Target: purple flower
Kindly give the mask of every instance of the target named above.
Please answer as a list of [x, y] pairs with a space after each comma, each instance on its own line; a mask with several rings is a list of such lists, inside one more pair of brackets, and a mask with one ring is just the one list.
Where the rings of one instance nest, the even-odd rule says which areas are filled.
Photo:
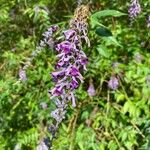
[[89, 86], [87, 91], [90, 97], [91, 96], [92, 97], [93, 95], [94, 97], [96, 93], [93, 83], [91, 82]]
[[51, 117], [55, 118], [55, 120], [59, 123], [65, 118], [66, 110], [65, 110], [62, 108], [59, 108], [55, 109], [55, 110], [51, 112]]
[[21, 69], [19, 71], [19, 76], [20, 80], [25, 81], [27, 80], [26, 74], [25, 70]]
[[128, 11], [131, 22], [132, 21], [139, 15], [141, 11], [141, 7], [138, 0], [131, 0], [131, 3]]
[[50, 30], [46, 31], [46, 32], [42, 34], [45, 38], [49, 38], [52, 34], [52, 30]]
[[76, 89], [79, 85], [79, 84], [75, 79], [71, 81], [70, 85], [71, 89]]
[[63, 93], [62, 88], [61, 86], [57, 86], [59, 87], [55, 87], [53, 90], [53, 94], [56, 96], [59, 96]]
[[57, 31], [58, 30], [58, 26], [57, 25], [53, 25], [49, 27], [47, 31], [43, 33], [43, 35], [46, 39], [51, 37], [53, 33]]
[[85, 58], [82, 57], [80, 62], [81, 62], [82, 65], [86, 65], [88, 62], [88, 58], [85, 57]]
[[75, 30], [69, 29], [71, 30], [64, 31], [64, 33], [66, 40], [68, 40], [73, 36], [76, 34]]
[[64, 76], [65, 74], [64, 70], [56, 72], [53, 72], [51, 73], [52, 77], [55, 82], [59, 79], [57, 78]]
[[63, 42], [59, 44], [58, 44], [56, 49], [58, 52], [62, 51], [66, 54], [70, 53], [73, 48], [71, 43], [69, 41], [65, 41]]
[[115, 77], [111, 77], [109, 81], [108, 82], [108, 87], [113, 90], [116, 90], [118, 88], [119, 84], [119, 82], [117, 78]]
[[[43, 32], [43, 36], [44, 38], [42, 44], [44, 43], [45, 45], [43, 46], [48, 45], [51, 50], [55, 45], [54, 43], [55, 43], [53, 38], [53, 34], [58, 30], [58, 26], [56, 25], [52, 25], [44, 34]], [[41, 45], [40, 44], [40, 46], [41, 46]]]
[[73, 66], [72, 68], [71, 66], [70, 73], [72, 76], [76, 76], [79, 75], [79, 70], [75, 67]]

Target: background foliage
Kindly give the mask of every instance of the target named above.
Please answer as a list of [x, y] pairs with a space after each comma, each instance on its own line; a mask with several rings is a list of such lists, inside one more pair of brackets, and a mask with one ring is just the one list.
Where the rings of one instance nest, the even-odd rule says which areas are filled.
[[[61, 125], [57, 134], [57, 138], [53, 141], [53, 149], [56, 150], [108, 150], [138, 150], [150, 150], [150, 101], [149, 97], [150, 93], [150, 72], [149, 68], [150, 64], [150, 41], [150, 29], [147, 28], [147, 19], [150, 12], [150, 0], [144, 0], [140, 1], [142, 9], [142, 12], [135, 21], [132, 26], [129, 25], [128, 8], [130, 1], [118, 0], [107, 1], [101, 0], [93, 0], [91, 6], [91, 16], [89, 20], [90, 25], [89, 30], [89, 36], [91, 43], [91, 47], [84, 49], [89, 59], [88, 70], [85, 75], [85, 83], [80, 86], [76, 93], [78, 107], [74, 109], [70, 107], [67, 114], [66, 118]], [[33, 61], [31, 66], [28, 68], [27, 73], [28, 80], [20, 83], [18, 73], [23, 64], [38, 44], [43, 32], [52, 24], [59, 24], [63, 29], [67, 28], [69, 19], [71, 18], [76, 7], [76, 1], [70, 0], [41, 0], [37, 1], [25, 0], [7, 0], [9, 1], [0, 0], [0, 93], [0, 150], [12, 150], [17, 144], [21, 145], [21, 149], [30, 150], [35, 149], [40, 139], [45, 132], [43, 125], [48, 126], [51, 122], [50, 112], [55, 108], [49, 98], [48, 91], [53, 85], [51, 81], [50, 73], [53, 69], [55, 61], [55, 55], [53, 50], [44, 49]], [[111, 76], [116, 76], [119, 80], [119, 88], [114, 91], [108, 88], [108, 82]], [[87, 91], [90, 79], [92, 79], [97, 94], [93, 97], [89, 97]], [[48, 107], [44, 109], [40, 106], [44, 102]], [[107, 10], [118, 10], [111, 12]], [[117, 62], [118, 66], [113, 64]]]

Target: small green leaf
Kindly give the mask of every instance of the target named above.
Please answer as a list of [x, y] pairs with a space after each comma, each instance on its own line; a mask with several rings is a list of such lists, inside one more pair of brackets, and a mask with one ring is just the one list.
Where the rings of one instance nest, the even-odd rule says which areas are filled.
[[123, 94], [118, 94], [116, 99], [117, 101], [118, 102], [123, 101], [125, 99], [125, 95]]
[[123, 113], [125, 114], [129, 111], [130, 105], [130, 101], [128, 101], [124, 104], [123, 109]]

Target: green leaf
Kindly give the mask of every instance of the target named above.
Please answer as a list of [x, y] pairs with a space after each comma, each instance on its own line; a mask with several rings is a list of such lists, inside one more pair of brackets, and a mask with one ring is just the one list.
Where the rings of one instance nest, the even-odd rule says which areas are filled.
[[123, 113], [125, 114], [129, 111], [130, 105], [130, 101], [128, 101], [124, 104], [123, 109]]
[[115, 37], [111, 36], [106, 37], [104, 36], [102, 37], [104, 41], [106, 41], [109, 45], [113, 45], [111, 44], [122, 47], [122, 45], [120, 45], [120, 42], [119, 44]]
[[89, 115], [89, 112], [88, 111], [84, 111], [81, 116], [81, 119], [88, 119]]
[[107, 37], [112, 36], [112, 32], [106, 28], [102, 27], [101, 28], [97, 28], [95, 32], [96, 32], [96, 34], [100, 35], [98, 36], [103, 36]]
[[113, 17], [118, 17], [122, 16], [127, 15], [127, 14], [114, 10], [104, 10], [97, 12], [90, 16], [92, 17], [90, 17], [92, 28], [97, 25], [104, 27], [106, 27], [102, 24], [101, 24], [99, 19], [102, 17], [112, 16]]
[[104, 10], [97, 12], [92, 15], [91, 17], [96, 17], [97, 18], [109, 16], [116, 17], [118, 17], [126, 15], [127, 14], [114, 10]]
[[125, 99], [125, 95], [123, 94], [118, 94], [116, 98], [116, 101], [119, 102], [124, 100]]
[[107, 27], [102, 24], [98, 22], [100, 21], [96, 18], [92, 17], [90, 18], [91, 24], [92, 29], [93, 28], [97, 25], [101, 26], [102, 27]]
[[111, 140], [108, 145], [108, 148], [111, 150], [116, 150], [117, 148], [117, 147], [116, 143], [112, 140]]
[[103, 57], [109, 58], [110, 57], [110, 53], [109, 53], [107, 48], [105, 46], [101, 45], [100, 44], [97, 48], [98, 51], [100, 55], [105, 56]]

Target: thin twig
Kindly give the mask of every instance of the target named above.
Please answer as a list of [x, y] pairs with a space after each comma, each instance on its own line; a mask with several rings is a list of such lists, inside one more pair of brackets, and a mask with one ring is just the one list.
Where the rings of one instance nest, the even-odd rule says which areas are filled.
[[121, 146], [117, 138], [112, 130], [110, 130], [110, 131], [114, 138], [119, 148], [120, 150], [121, 148]]
[[145, 138], [145, 134], [144, 136], [143, 134], [140, 130], [136, 125], [137, 124], [134, 124], [131, 120], [130, 122], [133, 126], [143, 138]]

